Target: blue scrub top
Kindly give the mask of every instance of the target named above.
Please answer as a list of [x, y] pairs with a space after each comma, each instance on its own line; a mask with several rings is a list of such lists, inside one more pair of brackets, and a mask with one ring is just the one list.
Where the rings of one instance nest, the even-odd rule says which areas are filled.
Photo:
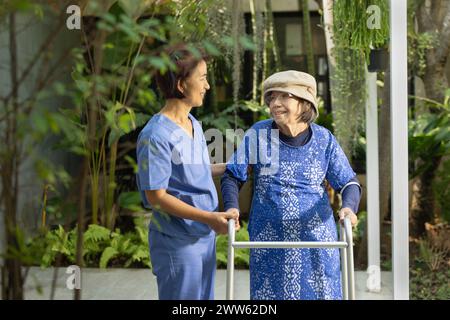
[[[137, 157], [138, 167], [137, 182], [143, 203], [146, 208], [152, 208], [145, 195], [144, 190], [151, 190], [166, 189], [167, 193], [179, 199], [188, 204], [200, 209], [213, 212], [218, 210], [218, 201], [217, 192], [212, 177], [207, 146], [201, 125], [190, 113], [189, 117], [192, 122], [194, 134], [192, 139], [181, 127], [167, 117], [161, 114], [155, 114], [139, 134], [137, 145]], [[182, 238], [203, 237], [213, 233], [212, 229], [207, 225], [203, 223], [170, 215], [153, 208], [153, 217], [149, 228], [171, 236]]]

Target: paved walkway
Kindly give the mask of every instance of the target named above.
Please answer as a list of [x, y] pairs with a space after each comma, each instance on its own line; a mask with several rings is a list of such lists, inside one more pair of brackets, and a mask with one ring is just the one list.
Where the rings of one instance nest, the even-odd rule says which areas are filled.
[[[153, 300], [157, 299], [157, 292], [156, 279], [151, 272], [151, 270], [143, 269], [103, 269], [87, 268], [82, 270], [82, 299], [95, 300]], [[25, 299], [30, 300], [46, 300], [50, 299], [51, 285], [55, 269], [51, 268], [43, 270], [37, 267], [30, 268], [25, 287]], [[392, 299], [392, 277], [391, 272], [382, 272], [382, 291], [379, 293], [370, 293], [365, 291], [366, 273], [361, 271], [355, 272], [356, 284], [356, 299], [369, 300]], [[249, 274], [248, 270], [235, 270], [235, 299], [245, 300], [249, 300]], [[73, 299], [73, 291], [68, 289], [65, 283], [70, 275], [65, 273], [66, 268], [58, 268], [57, 273], [58, 274], [54, 299], [58, 300]], [[226, 270], [217, 270], [215, 293], [216, 299], [225, 299], [226, 285]]]

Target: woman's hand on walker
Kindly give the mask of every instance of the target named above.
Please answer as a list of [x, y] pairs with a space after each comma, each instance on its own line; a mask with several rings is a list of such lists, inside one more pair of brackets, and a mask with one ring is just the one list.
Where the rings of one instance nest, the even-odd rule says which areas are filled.
[[358, 219], [356, 214], [349, 208], [345, 207], [346, 208], [341, 208], [338, 214], [339, 214], [339, 219], [340, 223], [343, 223], [345, 217], [348, 216], [349, 216], [351, 223], [352, 227], [354, 227], [357, 223]]
[[240, 230], [239, 215], [239, 210], [235, 208], [231, 208], [226, 211], [227, 212], [229, 212], [236, 216], [236, 218], [232, 218], [235, 220], [235, 231], [239, 231]]
[[221, 234], [227, 234], [228, 232], [228, 220], [230, 219], [234, 219], [236, 223], [235, 225], [236, 231], [240, 229], [239, 222], [239, 212], [237, 209], [231, 208], [225, 212], [221, 212], [213, 213], [211, 216], [211, 220], [209, 224], [210, 226], [216, 233]]

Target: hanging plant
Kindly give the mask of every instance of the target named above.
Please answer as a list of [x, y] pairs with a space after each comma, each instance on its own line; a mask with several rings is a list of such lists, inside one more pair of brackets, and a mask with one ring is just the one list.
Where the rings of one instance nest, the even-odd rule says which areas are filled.
[[374, 48], [385, 48], [389, 38], [389, 9], [387, 0], [336, 0], [333, 5], [333, 37], [334, 47], [331, 54], [335, 60], [335, 69], [332, 78], [333, 83], [332, 90], [334, 129], [342, 147], [347, 154], [353, 154], [361, 127], [364, 123], [364, 113], [367, 95], [366, 88], [366, 67], [369, 63], [370, 51]]
[[387, 0], [336, 0], [333, 5], [334, 37], [335, 45], [341, 46], [352, 49], [362, 51], [366, 59], [368, 59], [371, 48], [380, 48], [384, 47], [388, 44], [389, 34], [389, 8]]

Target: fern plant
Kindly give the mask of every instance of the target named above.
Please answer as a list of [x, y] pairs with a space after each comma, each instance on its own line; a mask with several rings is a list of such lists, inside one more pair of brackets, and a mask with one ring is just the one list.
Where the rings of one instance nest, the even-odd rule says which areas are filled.
[[110, 245], [103, 250], [100, 260], [99, 267], [102, 268], [106, 268], [109, 262], [114, 258], [125, 258], [126, 260], [123, 266], [128, 267], [133, 263], [139, 263], [151, 268], [148, 246], [148, 230], [138, 222], [135, 222], [135, 232], [131, 232], [121, 235], [120, 230], [116, 230], [116, 232], [112, 233]]
[[[133, 263], [140, 266], [151, 267], [148, 245], [148, 233], [147, 228], [142, 218], [138, 218], [134, 220], [135, 226], [134, 232], [129, 232], [123, 235], [119, 229], [112, 231], [105, 227], [93, 224], [89, 225], [83, 236], [83, 256], [86, 266], [98, 266], [105, 269], [113, 260], [118, 264], [124, 267], [130, 267]], [[21, 255], [29, 258], [25, 261], [27, 265], [39, 264], [41, 267], [45, 268], [53, 265], [59, 255], [66, 259], [67, 263], [75, 263], [77, 232], [76, 228], [67, 232], [61, 225], [57, 229], [46, 232], [33, 239], [23, 246]]]
[[76, 228], [68, 232], [65, 231], [63, 227], [59, 224], [58, 229], [48, 232], [45, 236], [45, 241], [47, 244], [41, 262], [41, 267], [47, 267], [51, 265], [55, 260], [57, 255], [61, 254], [67, 258], [71, 263], [75, 263], [76, 251], [76, 238], [77, 232]]

